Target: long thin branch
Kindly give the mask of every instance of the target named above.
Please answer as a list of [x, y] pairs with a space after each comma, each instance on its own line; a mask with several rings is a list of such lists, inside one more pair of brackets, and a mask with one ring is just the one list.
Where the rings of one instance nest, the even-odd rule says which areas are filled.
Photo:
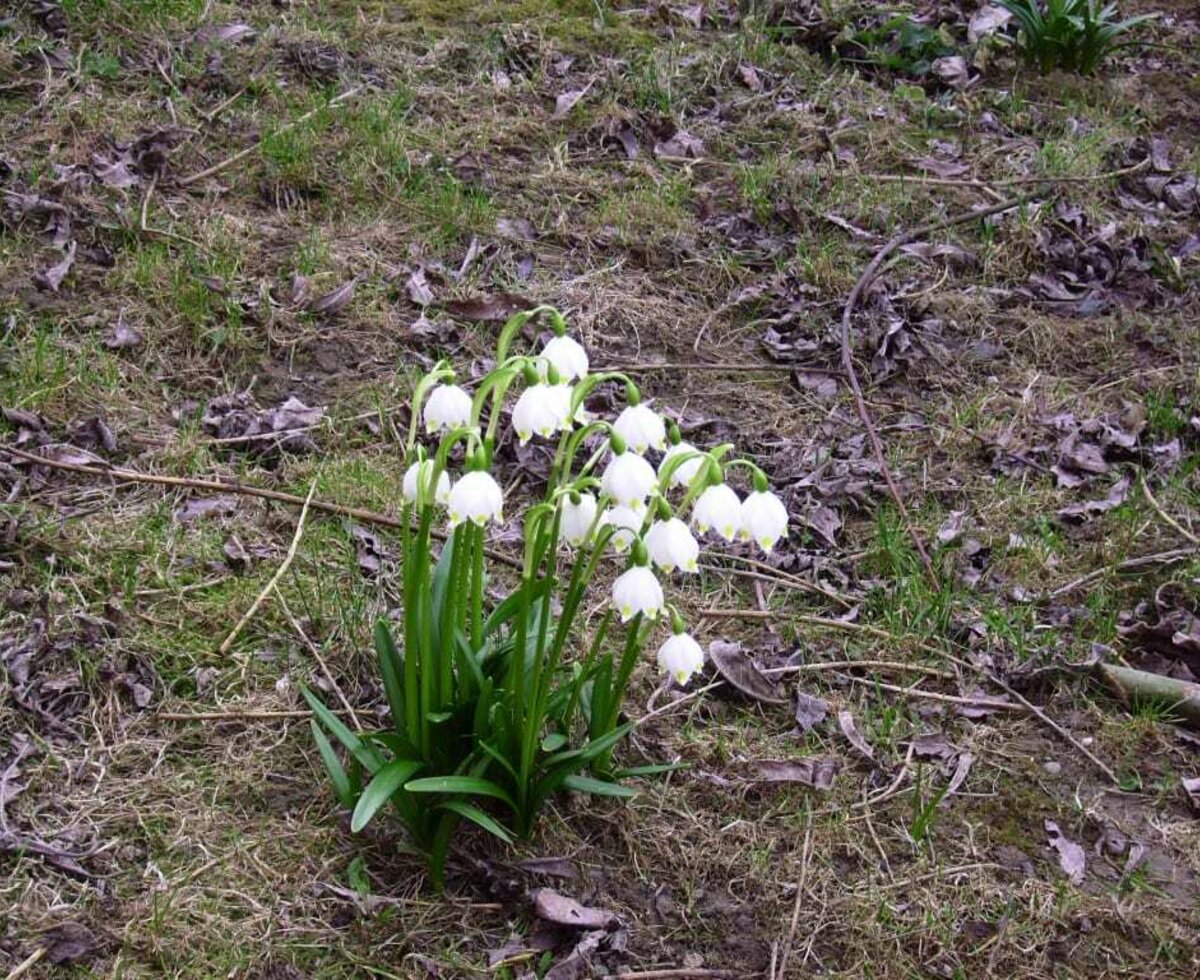
[[[178, 186], [186, 187], [224, 170], [260, 149], [263, 144], [259, 141], [200, 171], [177, 181]], [[278, 134], [288, 131], [309, 120], [322, 111], [334, 107], [352, 97], [362, 90], [362, 85], [349, 90], [289, 122], [274, 132]]]
[[1147, 158], [1135, 165], [1098, 174], [1053, 176], [1033, 176], [990, 179], [966, 178], [962, 179], [934, 177], [919, 175], [862, 173], [857, 175], [864, 180], [875, 182], [909, 183], [936, 186], [967, 187], [981, 189], [1000, 187], [1098, 182], [1130, 175], [1143, 171], [1150, 166], [1151, 160]]
[[[85, 465], [57, 461], [10, 446], [0, 446], [0, 454], [8, 454], [35, 464], [66, 471], [130, 482], [250, 496], [298, 507], [304, 506], [305, 498], [285, 492], [225, 481], [150, 474], [122, 468]], [[398, 518], [361, 508], [314, 499], [309, 503], [312, 510], [348, 517], [365, 523], [392, 528], [400, 528], [405, 525]], [[523, 567], [521, 560], [505, 553], [489, 548], [484, 551], [490, 558], [518, 570]], [[446, 532], [432, 528], [429, 533], [440, 540], [445, 540]]]
[[975, 221], [1016, 207], [1030, 199], [1033, 195], [1024, 195], [936, 222], [929, 223], [896, 235], [878, 250], [854, 285], [844, 306], [841, 323], [841, 354], [842, 366], [853, 395], [858, 413], [871, 442], [874, 456], [930, 580], [936, 585], [937, 577], [925, 545], [910, 519], [908, 511], [886, 458], [882, 443], [866, 403], [854, 363], [851, 342], [851, 329], [855, 308], [891, 253], [903, 245], [950, 227]]
[[284, 559], [271, 578], [242, 617], [218, 647], [218, 654], [226, 655], [239, 636], [289, 569], [295, 558], [302, 538], [316, 486], [314, 479], [302, 508], [292, 540]]

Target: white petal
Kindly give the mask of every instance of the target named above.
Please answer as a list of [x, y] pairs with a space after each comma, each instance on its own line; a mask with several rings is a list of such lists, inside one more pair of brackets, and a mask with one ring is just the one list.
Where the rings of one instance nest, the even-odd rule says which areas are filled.
[[739, 537], [745, 540], [754, 540], [765, 552], [770, 552], [779, 539], [786, 534], [788, 525], [788, 513], [782, 501], [774, 493], [757, 491], [749, 494], [741, 506], [739, 518]]
[[614, 431], [622, 437], [632, 451], [638, 454], [643, 454], [649, 449], [661, 450], [665, 448], [666, 440], [665, 424], [661, 416], [644, 404], [628, 406], [621, 412], [613, 424]]
[[657, 656], [657, 661], [660, 669], [669, 674], [681, 685], [686, 684], [696, 672], [702, 669], [705, 661], [705, 654], [699, 643], [687, 633], [671, 635], [660, 647]]
[[[422, 484], [428, 484], [436, 463], [430, 459], [412, 464], [405, 472], [402, 483], [402, 493], [405, 499], [416, 502]], [[451, 484], [449, 475], [444, 470], [439, 474], [436, 490], [434, 497], [436, 503], [445, 505], [449, 499]]]
[[589, 360], [585, 349], [571, 337], [564, 335], [552, 337], [543, 348], [541, 356], [553, 365], [563, 381], [572, 381], [586, 376], [589, 369]]
[[423, 410], [423, 417], [427, 432], [434, 433], [442, 430], [467, 427], [470, 423], [472, 404], [471, 396], [463, 389], [456, 385], [438, 385], [430, 392]]
[[587, 537], [595, 520], [597, 509], [597, 499], [591, 494], [580, 494], [579, 504], [575, 504], [568, 498], [563, 501], [560, 525], [560, 533], [563, 540], [574, 548], [581, 545]]
[[[679, 464], [673, 471], [670, 478], [671, 487], [690, 486], [700, 472], [705, 463], [703, 456], [695, 455]], [[670, 460], [675, 457], [697, 452], [696, 447], [687, 442], [681, 442], [668, 448], [659, 466], [658, 472], [661, 476]]]
[[490, 474], [480, 471], [473, 471], [463, 475], [451, 489], [448, 505], [451, 526], [468, 520], [482, 526], [489, 521], [502, 521], [503, 495], [502, 490]]
[[639, 510], [643, 508], [647, 499], [655, 489], [657, 482], [653, 467], [642, 457], [630, 452], [625, 452], [612, 458], [601, 477], [601, 490], [615, 501], [618, 505]]
[[613, 603], [624, 623], [640, 613], [649, 619], [655, 619], [663, 607], [665, 601], [661, 586], [651, 570], [644, 567], [636, 566], [628, 570], [615, 580], [612, 591]]
[[714, 530], [727, 541], [732, 541], [737, 534], [741, 524], [741, 503], [735, 491], [726, 484], [722, 483], [707, 488], [696, 501], [692, 516], [692, 523], [701, 534]]

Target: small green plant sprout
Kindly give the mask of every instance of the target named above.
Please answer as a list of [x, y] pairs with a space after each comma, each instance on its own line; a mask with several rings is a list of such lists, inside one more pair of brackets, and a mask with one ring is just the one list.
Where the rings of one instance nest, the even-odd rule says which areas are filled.
[[1117, 21], [1117, 5], [1112, 3], [1101, 6], [1097, 0], [1000, 0], [1001, 5], [1011, 12], [1020, 24], [1019, 49], [1044, 74], [1056, 69], [1091, 75], [1107, 57], [1118, 50], [1139, 43], [1126, 37], [1132, 29], [1155, 18], [1155, 14], [1140, 15]]
[[[666, 593], [672, 582], [697, 571], [701, 536], [748, 540], [769, 552], [788, 530], [788, 513], [761, 470], [747, 459], [732, 458], [729, 443], [703, 452], [680, 438], [679, 429], [642, 401], [634, 381], [619, 373], [589, 373], [589, 358], [556, 309], [541, 307], [514, 316], [500, 332], [494, 368], [468, 392], [443, 361], [415, 386], [401, 482], [402, 634], [381, 620], [373, 630], [379, 673], [391, 716], [387, 730], [354, 733], [309, 690], [304, 693], [314, 712], [313, 735], [340, 802], [352, 810], [351, 829], [358, 832], [390, 803], [414, 847], [426, 856], [434, 887], [441, 887], [451, 836], [464, 819], [506, 842], [529, 835], [543, 806], [557, 791], [572, 790], [614, 797], [633, 796], [619, 776], [652, 772], [656, 767], [620, 773], [613, 768], [613, 750], [632, 727], [620, 718], [626, 689], [647, 643], [664, 622], [670, 632], [658, 648], [657, 665], [681, 686], [701, 669], [706, 658]], [[557, 440], [557, 447], [543, 498], [509, 501], [493, 472], [495, 445], [506, 417], [521, 444], [533, 439]], [[486, 532], [510, 507], [522, 511], [523, 547], [519, 562], [500, 562], [485, 542]], [[585, 628], [582, 614], [603, 561], [623, 563], [596, 623]], [[623, 387], [625, 406], [612, 422], [590, 416], [583, 407], [590, 392], [604, 382]], [[538, 314], [546, 317], [554, 334], [537, 355], [509, 354], [522, 327]], [[748, 470], [753, 490], [742, 500], [724, 478], [733, 469]], [[446, 527], [439, 554], [434, 525]], [[662, 454], [656, 468], [646, 456]]]

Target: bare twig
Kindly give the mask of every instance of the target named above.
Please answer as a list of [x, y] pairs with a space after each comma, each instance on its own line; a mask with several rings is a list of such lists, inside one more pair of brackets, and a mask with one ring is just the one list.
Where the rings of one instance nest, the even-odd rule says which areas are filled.
[[[122, 468], [85, 465], [57, 461], [10, 446], [0, 445], [0, 454], [6, 453], [19, 459], [56, 469], [89, 475], [106, 477], [113, 480], [242, 495], [264, 499], [299, 507], [304, 505], [305, 499], [294, 494], [226, 481], [150, 474]], [[400, 528], [405, 525], [397, 518], [360, 508], [314, 499], [309, 503], [312, 510], [348, 517], [361, 522], [392, 528]], [[522, 567], [521, 560], [503, 552], [489, 548], [484, 551], [491, 558], [519, 571]], [[440, 540], [445, 540], [446, 532], [432, 528], [429, 533]]]
[[1129, 559], [1094, 570], [1050, 592], [1048, 597], [1056, 598], [1074, 591], [1098, 579], [1111, 572], [1131, 571], [1151, 565], [1171, 563], [1196, 557], [1196, 548], [1190, 547], [1149, 554]]
[[1140, 476], [1140, 482], [1142, 491], [1147, 501], [1164, 521], [1186, 539], [1195, 545], [1200, 546], [1200, 538], [1185, 527], [1166, 512], [1149, 488], [1144, 476]]
[[[304, 719], [312, 717], [312, 711], [304, 709], [284, 710], [261, 710], [248, 709], [244, 710], [193, 712], [159, 712], [152, 715], [153, 719], [161, 721], [188, 722], [211, 721], [215, 722], [290, 719]], [[343, 710], [334, 710], [334, 714], [343, 714]]]
[[1079, 752], [1091, 761], [1096, 768], [1105, 775], [1114, 786], [1121, 786], [1120, 781], [1113, 770], [1102, 760], [1051, 717], [1041, 708], [1033, 704], [994, 673], [974, 664], [951, 655], [947, 655], [953, 662], [966, 669], [973, 671], [1005, 692], [1045, 725], [1070, 744]]
[[1027, 701], [1023, 704], [982, 697], [967, 697], [951, 695], [888, 684], [867, 678], [861, 678], [848, 675], [841, 675], [847, 680], [860, 685], [899, 694], [916, 699], [929, 700], [992, 710], [1003, 710], [1015, 712], [1022, 712], [1036, 710]]
[[684, 978], [695, 978], [695, 980], [734, 980], [748, 975], [732, 970], [697, 967], [680, 967], [604, 975], [600, 980], [684, 980]]
[[934, 177], [919, 175], [862, 173], [855, 175], [862, 179], [875, 182], [891, 182], [984, 189], [995, 187], [1006, 187], [1099, 182], [1138, 173], [1148, 168], [1152, 161], [1147, 158], [1135, 165], [1102, 173], [1086, 175], [1036, 176], [990, 179], [965, 179]]
[[872, 660], [841, 660], [808, 663], [763, 669], [761, 673], [768, 676], [778, 676], [795, 673], [823, 672], [829, 670], [843, 670], [851, 668], [859, 668], [883, 671], [894, 671], [904, 673], [918, 673], [926, 676], [949, 680], [955, 679], [955, 675], [948, 671], [917, 664], [890, 661]]
[[782, 952], [777, 971], [770, 980], [784, 980], [791, 952], [795, 939], [806, 880], [811, 851], [812, 837], [812, 811], [810, 806], [806, 811], [805, 837], [802, 845], [800, 874], [796, 887], [796, 894], [786, 942], [782, 945]]
[[47, 949], [44, 945], [33, 952], [33, 953], [14, 968], [6, 975], [6, 980], [17, 980], [24, 975], [46, 955]]
[[306, 523], [310, 507], [316, 488], [316, 481], [314, 481], [304, 502], [292, 540], [284, 559], [275, 573], [258, 595], [252, 604], [217, 649], [219, 654], [226, 655], [243, 630], [250, 622], [290, 567], [296, 556]]
[[330, 685], [349, 716], [355, 729], [359, 732], [363, 731], [363, 727], [355, 711], [337, 681], [324, 658], [320, 650], [295, 618], [282, 594], [277, 592], [277, 597], [285, 617], [296, 633], [317, 661]]
[[852, 288], [843, 310], [841, 324], [841, 354], [842, 366], [853, 395], [859, 416], [871, 442], [874, 456], [929, 578], [936, 586], [937, 576], [923, 541], [913, 524], [887, 460], [882, 443], [867, 406], [854, 363], [851, 342], [851, 327], [856, 306], [888, 257], [902, 245], [956, 225], [972, 222], [1016, 207], [1030, 199], [1032, 195], [1025, 195], [928, 224], [897, 234], [878, 250]]
[[159, 173], [155, 172], [152, 176], [141, 205], [139, 227], [142, 233], [179, 241], [193, 246], [202, 252], [208, 251], [204, 245], [194, 239], [169, 231], [162, 229], [153, 228], [148, 225], [148, 213], [149, 203], [156, 187]]
[[[220, 161], [192, 175], [182, 178], [177, 182], [180, 187], [187, 187], [199, 181], [217, 174], [255, 152], [262, 146], [261, 141], [255, 143]], [[317, 107], [289, 122], [274, 132], [278, 134], [288, 131], [306, 122], [322, 111], [332, 108], [356, 95], [363, 89], [361, 85], [340, 94], [321, 106]]]

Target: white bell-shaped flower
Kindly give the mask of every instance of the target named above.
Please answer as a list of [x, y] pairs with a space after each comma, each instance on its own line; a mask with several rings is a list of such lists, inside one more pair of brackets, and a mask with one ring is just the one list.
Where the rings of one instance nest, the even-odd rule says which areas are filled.
[[660, 647], [657, 654], [658, 665], [662, 671], [668, 674], [680, 685], [686, 685], [694, 675], [702, 669], [705, 661], [705, 654], [699, 643], [686, 632], [671, 635]]
[[490, 474], [482, 471], [472, 471], [465, 474], [453, 485], [448, 498], [448, 507], [451, 528], [464, 521], [470, 521], [480, 526], [490, 521], [502, 522], [503, 493], [499, 485]]
[[741, 525], [741, 503], [735, 491], [723, 482], [706, 488], [696, 501], [692, 515], [692, 523], [701, 534], [714, 530], [727, 541], [733, 541]]
[[671, 572], [678, 568], [690, 573], [698, 571], [699, 546], [691, 531], [684, 522], [677, 518], [673, 517], [667, 520], [654, 522], [645, 536], [645, 544], [651, 560], [656, 566], [665, 572]]
[[553, 365], [562, 380], [568, 382], [580, 379], [586, 376], [589, 370], [589, 358], [583, 346], [569, 336], [553, 336], [545, 345], [540, 356]]
[[436, 385], [429, 394], [422, 413], [427, 433], [431, 434], [445, 430], [468, 427], [471, 423], [472, 399], [468, 392], [456, 385]]
[[[706, 461], [703, 456], [695, 455], [678, 464], [671, 473], [669, 482], [671, 487], [690, 486], [700, 472]], [[661, 477], [670, 461], [676, 457], [697, 453], [696, 447], [690, 443], [683, 441], [668, 448], [659, 466], [658, 471]]]
[[[404, 475], [402, 483], [402, 492], [405, 499], [416, 503], [422, 492], [427, 493], [431, 490], [432, 478], [436, 463], [431, 458], [416, 462], [409, 466]], [[440, 505], [445, 505], [449, 499], [451, 488], [450, 476], [443, 469], [438, 476], [436, 490], [433, 494], [434, 501]]]
[[785, 506], [778, 496], [773, 493], [765, 491], [756, 491], [749, 494], [741, 505], [738, 537], [743, 540], [753, 540], [766, 552], [770, 552], [778, 540], [788, 531], [788, 514]]
[[578, 547], [586, 541], [595, 521], [598, 507], [597, 500], [592, 494], [580, 493], [579, 502], [575, 503], [568, 497], [563, 501], [560, 522], [560, 535], [562, 540], [573, 547]]
[[521, 393], [514, 407], [512, 415], [513, 428], [517, 432], [521, 445], [526, 444], [533, 434], [547, 438], [571, 425], [568, 418], [570, 411], [571, 389], [568, 385], [535, 384], [528, 387]]
[[600, 521], [601, 525], [610, 525], [615, 528], [608, 542], [618, 554], [628, 551], [639, 535], [643, 522], [643, 515], [627, 507], [615, 506], [607, 509], [602, 516]]
[[612, 590], [613, 602], [623, 622], [627, 622], [640, 612], [648, 619], [655, 619], [663, 609], [665, 599], [662, 588], [652, 571], [647, 567], [636, 566], [629, 569], [615, 580]]
[[637, 511], [644, 509], [646, 501], [656, 488], [657, 483], [654, 469], [645, 459], [633, 452], [625, 452], [613, 456], [601, 477], [601, 490], [615, 501], [618, 506], [627, 507]]
[[666, 430], [664, 421], [660, 415], [644, 404], [640, 403], [624, 408], [613, 424], [613, 429], [636, 454], [643, 454], [649, 449], [661, 450], [665, 448], [666, 440]]

